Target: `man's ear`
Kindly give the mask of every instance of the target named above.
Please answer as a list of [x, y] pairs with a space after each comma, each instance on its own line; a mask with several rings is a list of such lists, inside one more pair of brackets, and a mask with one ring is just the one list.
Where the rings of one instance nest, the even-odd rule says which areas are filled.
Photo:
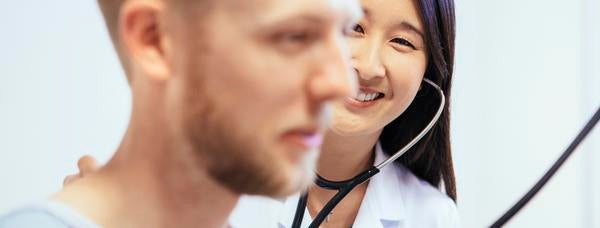
[[120, 39], [122, 42], [122, 47], [125, 54], [129, 59], [131, 67], [144, 73], [144, 75], [152, 80], [165, 80], [169, 78], [172, 72], [165, 51], [165, 41], [166, 37], [164, 33], [165, 6], [163, 1], [139, 0], [127, 0], [123, 5], [120, 13], [119, 28]]

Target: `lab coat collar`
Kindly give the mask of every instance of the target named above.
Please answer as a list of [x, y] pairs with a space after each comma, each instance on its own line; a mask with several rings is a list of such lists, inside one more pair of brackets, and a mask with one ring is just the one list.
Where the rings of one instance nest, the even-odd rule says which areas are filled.
[[[354, 227], [362, 228], [363, 227], [400, 227], [401, 221], [405, 218], [406, 212], [404, 207], [398, 175], [394, 166], [397, 165], [392, 163], [380, 171], [380, 173], [371, 178], [356, 219], [354, 223]], [[295, 213], [300, 194], [296, 194], [287, 198], [284, 203], [284, 209], [279, 217], [279, 221], [278, 228], [286, 227], [290, 226], [294, 218]], [[375, 158], [374, 165], [377, 165], [389, 157], [383, 151], [381, 146], [378, 142], [375, 149]], [[309, 227], [308, 226], [312, 220], [306, 207], [301, 228]]]
[[[400, 222], [405, 218], [406, 214], [402, 197], [398, 173], [396, 172], [397, 168], [395, 163], [392, 163], [380, 170], [380, 173], [372, 177], [357, 216], [355, 223], [355, 227], [396, 227], [400, 226]], [[389, 157], [384, 153], [380, 143], [377, 143], [375, 150], [375, 158], [374, 165], [381, 163]]]

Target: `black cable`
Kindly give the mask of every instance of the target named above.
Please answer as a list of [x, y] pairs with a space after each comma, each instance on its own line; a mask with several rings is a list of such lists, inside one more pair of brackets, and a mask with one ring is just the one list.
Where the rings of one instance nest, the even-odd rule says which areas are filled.
[[304, 216], [305, 208], [307, 204], [308, 192], [308, 190], [306, 190], [306, 192], [302, 194], [297, 205], [296, 212], [292, 225], [292, 227], [300, 227], [301, 224]]
[[492, 225], [489, 227], [494, 228], [503, 226], [507, 222], [523, 208], [544, 186], [554, 175], [558, 170], [570, 156], [583, 140], [591, 131], [598, 122], [600, 118], [600, 106], [594, 115], [585, 126], [575, 139], [559, 158], [552, 166], [534, 186], [512, 207], [500, 218]]

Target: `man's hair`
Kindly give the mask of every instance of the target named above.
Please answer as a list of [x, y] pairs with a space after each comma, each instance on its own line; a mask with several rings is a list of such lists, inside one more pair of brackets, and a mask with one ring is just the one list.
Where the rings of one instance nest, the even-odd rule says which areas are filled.
[[[114, 47], [117, 53], [128, 80], [130, 82], [131, 79], [129, 75], [129, 66], [128, 59], [125, 57], [119, 41], [119, 20], [121, 7], [126, 0], [98, 0], [99, 5], [107, 28]], [[179, 9], [199, 8], [205, 10], [209, 9], [209, 5], [207, 0], [166, 0], [166, 2], [171, 3]], [[190, 3], [195, 3], [194, 7], [189, 7]], [[203, 3], [200, 5], [197, 3]], [[196, 10], [195, 13], [199, 13]], [[189, 12], [187, 11], [181, 11], [184, 12]]]
[[120, 45], [118, 31], [119, 18], [120, 10], [122, 5], [125, 0], [98, 0], [99, 5], [107, 28], [114, 47], [118, 55], [125, 73], [129, 82], [130, 79], [128, 69], [129, 68], [127, 59], [123, 55]]
[[112, 40], [116, 42], [118, 37], [117, 34], [118, 26], [118, 22], [120, 9], [122, 4], [125, 0], [98, 0], [99, 5], [102, 13], [104, 17], [105, 21], [107, 27]]

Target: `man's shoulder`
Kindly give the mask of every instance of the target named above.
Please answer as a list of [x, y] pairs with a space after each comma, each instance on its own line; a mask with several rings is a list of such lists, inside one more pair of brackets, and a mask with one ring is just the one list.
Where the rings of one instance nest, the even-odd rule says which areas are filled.
[[37, 205], [33, 205], [25, 207], [10, 212], [7, 214], [0, 217], [0, 228], [19, 227], [47, 227], [51, 228], [66, 227], [70, 227], [65, 222], [58, 217], [47, 210], [45, 210]]
[[74, 210], [62, 204], [50, 201], [46, 201], [38, 203], [32, 204], [12, 211], [7, 214], [0, 217], [0, 228], [25, 227], [23, 228], [32, 227], [64, 228], [69, 227], [98, 227], [97, 225]]

